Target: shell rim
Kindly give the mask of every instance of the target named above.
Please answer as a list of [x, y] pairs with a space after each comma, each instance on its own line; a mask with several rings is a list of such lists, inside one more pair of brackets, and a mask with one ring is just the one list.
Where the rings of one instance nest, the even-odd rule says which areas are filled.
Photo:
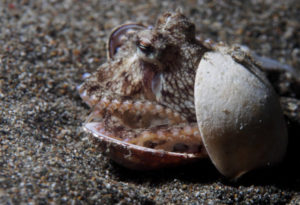
[[[202, 154], [192, 153], [180, 153], [154, 149], [141, 146], [132, 144], [130, 143], [119, 140], [112, 137], [110, 137], [99, 132], [98, 134], [93, 133], [87, 126], [89, 124], [95, 124], [98, 122], [94, 122], [90, 123], [87, 123], [83, 125], [83, 130], [93, 135], [93, 137], [97, 138], [98, 140], [107, 142], [108, 143], [112, 143], [116, 145], [120, 146], [124, 148], [137, 150], [138, 151], [151, 153], [154, 155], [162, 156], [167, 155], [174, 157], [193, 159], [198, 159], [205, 158], [205, 157], [201, 151]], [[205, 152], [206, 154], [207, 156], [207, 152]]]

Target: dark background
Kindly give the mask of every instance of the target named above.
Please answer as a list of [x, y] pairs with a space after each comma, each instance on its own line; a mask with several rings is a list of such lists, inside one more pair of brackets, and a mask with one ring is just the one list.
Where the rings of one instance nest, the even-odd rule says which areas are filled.
[[296, 68], [300, 66], [300, 4], [298, 0], [274, 1], [270, 0], [234, 1], [208, 1], [204, 0], [172, 1], [161, 1], [157, 0], [145, 1], [114, 0], [104, 1], [91, 0], [83, 1], [69, 0], [61, 1], [57, 0], [47, 1], [37, 0], [9, 1], [1, 0], [0, 5], [0, 159], [0, 204], [31, 202], [39, 204], [50, 203], [100, 204], [120, 202], [126, 204], [185, 203], [203, 203], [284, 204], [288, 202], [292, 204], [300, 203], [300, 171], [296, 167], [300, 160], [292, 152], [280, 166], [265, 170], [260, 170], [247, 175], [237, 182], [231, 182], [221, 176], [209, 161], [205, 160], [196, 164], [183, 167], [150, 172], [138, 172], [125, 169], [110, 161], [88, 138], [88, 134], [84, 133], [81, 126], [89, 112], [88, 108], [79, 97], [75, 87], [82, 82], [82, 75], [87, 72], [92, 72], [106, 60], [105, 44], [110, 32], [117, 25], [132, 21], [153, 25], [159, 14], [181, 8], [184, 13], [195, 22], [198, 34], [205, 38], [210, 38], [216, 41], [223, 41], [231, 45], [235, 43], [246, 45], [261, 55], [271, 57]]

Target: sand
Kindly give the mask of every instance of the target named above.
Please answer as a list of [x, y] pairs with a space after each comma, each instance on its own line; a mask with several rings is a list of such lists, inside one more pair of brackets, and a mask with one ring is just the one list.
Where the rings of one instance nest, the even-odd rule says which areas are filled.
[[299, 139], [294, 139], [299, 133], [294, 125], [294, 137], [289, 147], [290, 151], [284, 162], [276, 167], [251, 173], [237, 182], [231, 182], [220, 175], [208, 159], [192, 165], [149, 172], [139, 172], [126, 169], [109, 160], [90, 139], [88, 134], [83, 131], [82, 125], [90, 109], [84, 104], [75, 89], [82, 81], [83, 74], [92, 72], [107, 59], [105, 47], [109, 33], [115, 26], [127, 22], [138, 22], [153, 26], [158, 15], [179, 8], [196, 23], [197, 33], [203, 37], [231, 44], [244, 44], [261, 55], [270, 57], [300, 69], [300, 5], [298, 0], [278, 1], [274, 4], [272, 0], [232, 1], [208, 1], [204, 0], [174, 1], [134, 1], [122, 0], [98, 1], [94, 0], [80, 1], [33, 0], [13, 1], [2, 0], [0, 4], [0, 204], [115, 204], [180, 204], [184, 203], [195, 204], [275, 204], [300, 204], [300, 170], [296, 167], [299, 163], [299, 152], [295, 143], [299, 143]]

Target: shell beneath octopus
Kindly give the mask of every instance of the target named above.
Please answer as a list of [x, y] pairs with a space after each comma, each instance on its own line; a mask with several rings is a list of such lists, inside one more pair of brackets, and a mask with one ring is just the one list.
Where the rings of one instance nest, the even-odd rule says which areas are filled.
[[168, 167], [172, 167], [186, 164], [191, 163], [207, 158], [207, 152], [203, 146], [202, 150], [196, 153], [183, 153], [177, 152], [167, 151], [160, 149], [155, 149], [133, 144], [117, 138], [117, 136], [112, 136], [106, 132], [103, 123], [97, 122], [91, 122], [85, 124], [84, 129], [93, 135], [93, 140], [100, 146], [101, 150], [105, 152], [112, 160], [121, 165], [127, 168], [135, 170], [154, 170], [163, 168]]
[[195, 89], [195, 100], [197, 119], [199, 130], [210, 158], [220, 172], [227, 177], [237, 178], [247, 172], [259, 167], [269, 166], [277, 163], [281, 161], [285, 154], [288, 141], [287, 130], [278, 98], [273, 89], [265, 77], [253, 64], [246, 56], [234, 56], [234, 51], [221, 46], [217, 51], [207, 52], [204, 56], [199, 65], [196, 76]]

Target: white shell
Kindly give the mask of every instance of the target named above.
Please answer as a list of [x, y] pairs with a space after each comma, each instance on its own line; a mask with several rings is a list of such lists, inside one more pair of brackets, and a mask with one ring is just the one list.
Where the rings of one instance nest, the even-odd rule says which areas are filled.
[[231, 55], [229, 50], [223, 47], [216, 51], [207, 52], [203, 57], [197, 70], [195, 85], [195, 103], [197, 119], [200, 132], [209, 155], [212, 161], [220, 172], [227, 177], [236, 178], [247, 172], [256, 168], [272, 165], [281, 161], [285, 154], [288, 142], [287, 131], [282, 112], [278, 98], [273, 89], [263, 74], [253, 66], [245, 67], [234, 60]]

